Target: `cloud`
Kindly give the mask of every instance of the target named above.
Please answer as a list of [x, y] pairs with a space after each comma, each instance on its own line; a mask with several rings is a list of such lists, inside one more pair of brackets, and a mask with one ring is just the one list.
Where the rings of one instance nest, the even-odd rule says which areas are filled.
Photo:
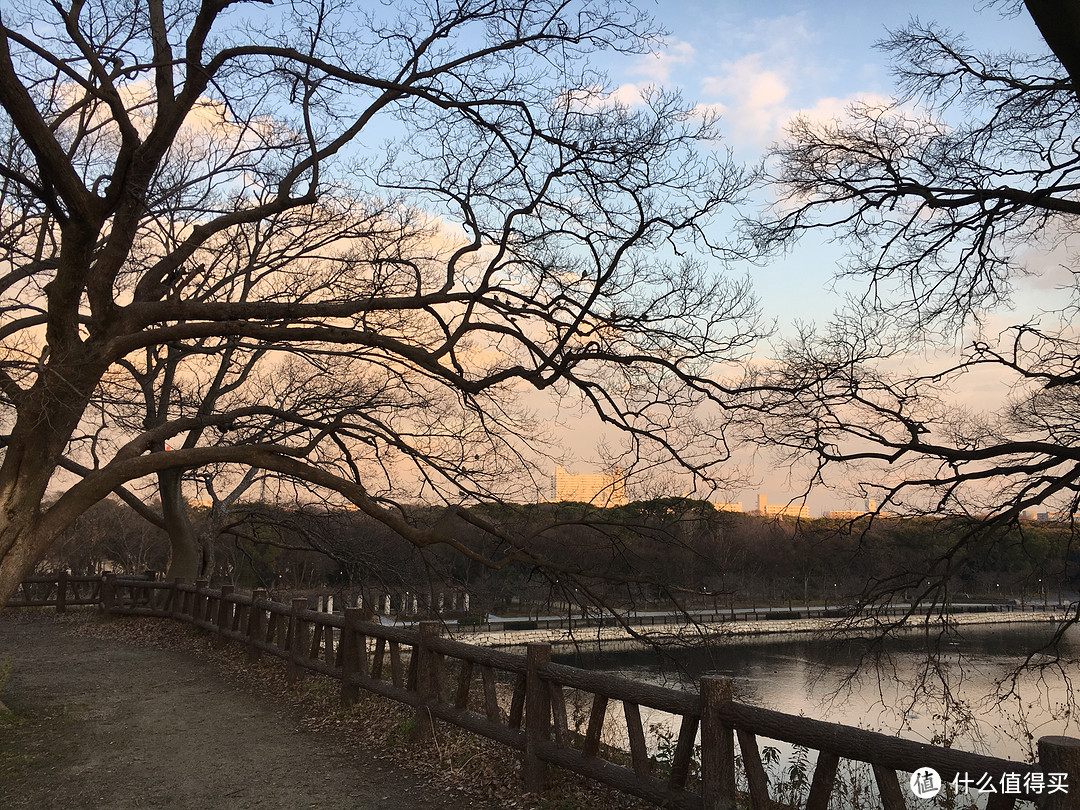
[[1051, 220], [1041, 232], [1040, 237], [1017, 249], [1012, 257], [1026, 270], [1028, 275], [1017, 280], [1017, 286], [1024, 289], [1057, 294], [1057, 305], [1061, 304], [1074, 293], [1080, 283], [1080, 279], [1073, 272], [1080, 247], [1080, 239], [1072, 232], [1068, 222]]
[[629, 106], [634, 106], [643, 103], [643, 88], [635, 83], [627, 83], [621, 85], [612, 92], [606, 97], [605, 101], [620, 103]]
[[734, 143], [762, 148], [782, 138], [784, 129], [795, 116], [821, 123], [844, 118], [853, 103], [887, 106], [891, 100], [876, 94], [853, 94], [846, 97], [827, 96], [818, 98], [806, 107], [792, 102], [792, 83], [789, 77], [791, 68], [772, 63], [766, 53], [757, 52], [733, 62], [724, 63], [722, 73], [702, 79], [702, 93], [708, 100], [698, 105], [699, 111], [723, 115], [723, 125]]
[[632, 70], [632, 74], [644, 76], [653, 83], [661, 84], [670, 81], [672, 67], [676, 65], [687, 65], [693, 63], [695, 56], [695, 50], [690, 43], [678, 40], [665, 41], [661, 49], [640, 58]]
[[616, 103], [628, 106], [634, 106], [644, 103], [644, 97], [650, 86], [633, 83], [625, 83], [608, 92], [600, 85], [593, 85], [588, 87], [575, 89], [568, 94], [564, 93], [560, 99], [560, 105], [579, 112], [598, 109]]
[[753, 53], [735, 62], [728, 62], [723, 65], [726, 72], [720, 76], [705, 77], [702, 82], [702, 91], [709, 95], [736, 98], [742, 103], [754, 107], [765, 108], [779, 104], [788, 96], [789, 89], [779, 71], [763, 68], [764, 53]]
[[791, 109], [784, 104], [790, 93], [789, 85], [780, 71], [764, 66], [765, 54], [756, 52], [734, 62], [723, 63], [723, 74], [705, 77], [702, 81], [702, 92], [707, 98], [718, 99], [700, 106], [723, 114], [734, 140], [759, 144], [767, 141], [791, 115]]
[[865, 98], [863, 93], [853, 93], [844, 97], [824, 94], [851, 83], [849, 76], [840, 84], [833, 61], [823, 49], [826, 45], [819, 30], [819, 21], [805, 12], [757, 19], [733, 26], [738, 35], [727, 50], [731, 56], [725, 61], [713, 62], [699, 86], [700, 110], [723, 114], [722, 125], [732, 144], [760, 151], [782, 137], [785, 127], [797, 113], [817, 122], [844, 116], [848, 104]]
[[624, 82], [611, 92], [603, 93], [599, 87], [579, 94], [574, 100], [586, 108], [595, 108], [606, 104], [617, 103], [629, 106], [636, 106], [644, 103], [644, 96], [650, 87], [670, 82], [673, 66], [691, 64], [694, 60], [695, 52], [693, 46], [686, 42], [676, 40], [664, 42], [660, 50], [641, 56], [629, 71], [630, 75], [636, 77], [644, 77], [645, 81]]
[[868, 113], [876, 117], [885, 115], [892, 116], [910, 114], [916, 115], [925, 120], [923, 113], [905, 106], [897, 107], [894, 100], [887, 96], [875, 93], [857, 93], [844, 97], [824, 97], [817, 99], [812, 106], [794, 110], [787, 120], [796, 115], [812, 123], [823, 124], [847, 118], [853, 105], [866, 108]]

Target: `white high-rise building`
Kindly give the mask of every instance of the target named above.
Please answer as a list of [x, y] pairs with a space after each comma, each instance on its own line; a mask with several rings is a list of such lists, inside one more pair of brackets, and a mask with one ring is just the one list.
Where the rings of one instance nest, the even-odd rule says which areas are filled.
[[806, 519], [810, 518], [808, 505], [795, 503], [780, 505], [769, 505], [765, 494], [761, 493], [758, 497], [758, 514], [763, 516], [786, 517], [792, 517], [802, 519]]
[[594, 474], [572, 474], [567, 472], [564, 467], [558, 466], [551, 478], [549, 500], [555, 502], [567, 501], [589, 503], [605, 507], [626, 505], [625, 476], [621, 469], [615, 468], [608, 473]]

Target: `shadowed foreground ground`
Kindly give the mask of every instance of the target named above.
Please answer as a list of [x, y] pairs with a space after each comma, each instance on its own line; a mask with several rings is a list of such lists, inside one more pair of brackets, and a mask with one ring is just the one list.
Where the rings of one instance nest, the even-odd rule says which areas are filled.
[[227, 679], [219, 666], [184, 648], [167, 649], [110, 637], [93, 615], [61, 617], [37, 612], [9, 610], [0, 614], [0, 668], [9, 660], [11, 669], [1, 698], [18, 720], [0, 721], [0, 808], [288, 808], [418, 810], [483, 806], [433, 777], [420, 776], [398, 765], [394, 754], [344, 733], [322, 729], [317, 734], [306, 731], [298, 708]]

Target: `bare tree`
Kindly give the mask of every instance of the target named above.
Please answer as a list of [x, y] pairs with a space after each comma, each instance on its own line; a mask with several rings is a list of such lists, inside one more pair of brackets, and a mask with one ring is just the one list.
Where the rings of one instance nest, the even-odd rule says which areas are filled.
[[[522, 386], [578, 397], [644, 453], [666, 452], [696, 476], [712, 476], [724, 453], [724, 390], [714, 379], [716, 364], [738, 359], [758, 338], [753, 301], [742, 284], [726, 281], [683, 248], [711, 248], [701, 223], [744, 191], [745, 175], [704, 145], [715, 131], [678, 97], [655, 90], [633, 109], [612, 101], [589, 57], [603, 50], [642, 52], [657, 42], [651, 21], [619, 2], [414, 2], [371, 14], [299, 0], [268, 10], [230, 2], [116, 4], [93, 0], [65, 5], [31, 1], [0, 16], [0, 103], [5, 134], [0, 190], [2, 397], [7, 430], [0, 474], [0, 602], [11, 592], [65, 525], [107, 494], [148, 476], [220, 463], [259, 468], [338, 493], [416, 543], [454, 542], [454, 510], [433, 527], [416, 527], [394, 508], [394, 472], [407, 465], [450, 507], [527, 478], [532, 447], [512, 405]], [[368, 421], [363, 410], [308, 419], [297, 407], [214, 398], [206, 409], [134, 390], [174, 355], [190, 366], [199, 351], [260, 355], [261, 379], [270, 380], [287, 358], [314, 366], [329, 357], [417, 404], [404, 415]], [[161, 404], [140, 430], [87, 415], [96, 397], [106, 401], [114, 385], [129, 385], [133, 402]], [[42, 499], [67, 459], [80, 475], [47, 510]], [[717, 418], [706, 423], [700, 404], [711, 399]], [[339, 395], [324, 374], [325, 399]]]
[[[817, 462], [819, 477], [836, 468], [858, 469], [867, 495], [878, 496], [880, 510], [904, 514], [964, 514], [978, 518], [929, 564], [869, 584], [870, 601], [904, 590], [936, 606], [947, 596], [950, 579], [978, 549], [1036, 507], [1073, 521], [1080, 492], [1080, 445], [1071, 415], [1080, 400], [1080, 346], [1075, 329], [1079, 292], [1071, 243], [1080, 210], [1080, 163], [1076, 149], [1080, 132], [1080, 75], [1075, 51], [1077, 15], [1071, 3], [1005, 3], [1005, 13], [1030, 12], [1049, 48], [1033, 55], [981, 53], [960, 36], [917, 20], [890, 34], [880, 46], [892, 56], [900, 94], [889, 105], [856, 104], [845, 119], [826, 124], [798, 119], [770, 157], [777, 206], [751, 229], [760, 248], [775, 249], [816, 230], [852, 248], [839, 276], [861, 282], [864, 291], [822, 331], [807, 329], [788, 345], [780, 362], [762, 383], [775, 386], [764, 404], [777, 419], [764, 439]], [[1072, 279], [1062, 290], [1056, 311], [1013, 313], [1017, 280], [1051, 271], [1062, 255]], [[956, 407], [952, 387], [975, 371], [992, 373], [1009, 393], [975, 411]], [[1054, 575], [1064, 578], [1076, 563], [1067, 556], [1056, 561]], [[1011, 326], [991, 328], [992, 316], [1015, 318]]]
[[[197, 424], [186, 432], [177, 448], [163, 442], [165, 450], [297, 439], [302, 433], [311, 442], [311, 428], [336, 431], [336, 439], [367, 437], [379, 427], [386, 438], [385, 422], [390, 411], [398, 418], [417, 405], [417, 398], [405, 396], [414, 389], [371, 373], [360, 360], [329, 349], [309, 347], [283, 361], [255, 343], [230, 336], [171, 342], [149, 347], [139, 355], [118, 361], [119, 372], [102, 385], [87, 414], [98, 419], [82, 439], [91, 457], [103, 456], [121, 435], [127, 441], [149, 427], [159, 427], [178, 417], [197, 420], [210, 414], [237, 416], [237, 423]], [[263, 222], [256, 233], [234, 233], [230, 242], [217, 249], [190, 297], [203, 299], [229, 289], [231, 300], [246, 301], [260, 285], [265, 295], [289, 299], [308, 298], [329, 287], [343, 288], [355, 283], [355, 267], [359, 260], [370, 266], [389, 260], [388, 247], [395, 257], [421, 237], [417, 229], [379, 209], [362, 222], [323, 221], [291, 222], [286, 233], [277, 232], [274, 222]], [[161, 506], [160, 512], [146, 506], [147, 499], [121, 487], [117, 492], [152, 523], [168, 531], [171, 543], [169, 577], [211, 577], [215, 569], [214, 551], [218, 535], [230, 527], [238, 500], [258, 484], [264, 493], [268, 475], [257, 468], [218, 463], [192, 469], [175, 467], [158, 471], [152, 488]], [[325, 260], [290, 258], [301, 240], [308, 252], [335, 244], [348, 246], [337, 268], [327, 268]], [[65, 468], [82, 476], [88, 469], [69, 457], [61, 462]], [[209, 507], [191, 512], [187, 496], [195, 492]]]

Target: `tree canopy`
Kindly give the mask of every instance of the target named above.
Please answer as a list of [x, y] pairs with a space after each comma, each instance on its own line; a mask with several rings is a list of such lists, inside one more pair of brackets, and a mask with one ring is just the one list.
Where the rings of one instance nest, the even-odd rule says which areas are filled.
[[[1077, 13], [1072, 3], [1033, 0], [1024, 4], [1049, 46], [1041, 54], [985, 53], [963, 36], [918, 19], [889, 34], [880, 45], [891, 57], [898, 91], [891, 103], [856, 103], [844, 119], [823, 123], [798, 118], [769, 157], [769, 179], [778, 196], [774, 207], [752, 227], [758, 245], [767, 250], [784, 247], [808, 233], [819, 231], [850, 249], [840, 273], [858, 291], [832, 323], [821, 329], [806, 328], [784, 348], [782, 362], [767, 375], [773, 389], [764, 406], [773, 419], [765, 440], [817, 462], [818, 476], [833, 468], [852, 469], [883, 512], [975, 515], [981, 520], [940, 555], [931, 574], [941, 586], [966, 557], [978, 553], [980, 532], [995, 532], [1031, 511], [1073, 519], [1080, 494], [1080, 444], [1074, 417], [1080, 397], [1080, 348], [1076, 327], [1080, 293], [1074, 255], [1080, 200], [1080, 76], [1076, 54]], [[1055, 306], [1016, 312], [1033, 277], [1051, 277], [1065, 268]], [[977, 372], [996, 382], [975, 407], [958, 407], [953, 389]], [[881, 597], [909, 583], [892, 581], [872, 585], [870, 597]], [[1004, 12], [1023, 14], [1020, 4], [1009, 3]], [[1076, 562], [1063, 557], [1057, 563], [1062, 569]]]
[[[352, 4], [130, 1], [30, 2], [0, 13], [0, 263], [0, 389], [4, 452], [0, 470], [0, 604], [65, 526], [111, 492], [133, 498], [129, 483], [184, 470], [266, 470], [342, 496], [416, 543], [454, 542], [455, 503], [498, 498], [528, 486], [544, 450], [542, 426], [516, 396], [527, 388], [579, 400], [626, 436], [630, 456], [674, 459], [694, 475], [712, 476], [726, 453], [723, 406], [729, 396], [712, 371], [748, 352], [759, 335], [754, 303], [743, 283], [726, 280], [701, 256], [724, 257], [704, 236], [703, 221], [744, 194], [747, 176], [712, 147], [715, 126], [676, 95], [656, 90], [633, 110], [615, 102], [589, 57], [605, 50], [644, 52], [659, 35], [651, 20], [619, 1], [408, 2], [374, 9]], [[403, 469], [449, 506], [447, 520], [423, 529], [393, 506]], [[528, 551], [507, 538], [492, 564]], [[64, 493], [45, 507], [50, 486]]]

